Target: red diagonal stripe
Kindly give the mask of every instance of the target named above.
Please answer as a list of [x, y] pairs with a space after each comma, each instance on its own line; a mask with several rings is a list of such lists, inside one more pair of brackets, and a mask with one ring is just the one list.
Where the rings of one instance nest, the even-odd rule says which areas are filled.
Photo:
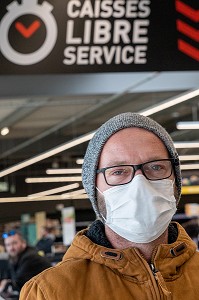
[[194, 21], [197, 22], [199, 21], [199, 10], [196, 10], [192, 8], [186, 4], [180, 1], [181, 0], [176, 0], [176, 10], [180, 13], [184, 15]]
[[177, 20], [177, 30], [184, 34], [185, 35], [198, 42], [199, 40], [199, 30], [194, 29], [193, 27], [180, 20]]
[[182, 52], [196, 60], [199, 61], [199, 50], [196, 48], [192, 46], [184, 41], [180, 39], [178, 41], [178, 49]]

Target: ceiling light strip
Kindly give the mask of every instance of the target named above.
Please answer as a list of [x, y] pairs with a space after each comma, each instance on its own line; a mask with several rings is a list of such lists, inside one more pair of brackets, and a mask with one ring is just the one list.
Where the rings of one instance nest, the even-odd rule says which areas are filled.
[[69, 195], [62, 198], [63, 199], [78, 199], [76, 200], [81, 199], [89, 199], [87, 194], [82, 194], [78, 195], [77, 193], [77, 195], [75, 194], [73, 195]]
[[180, 155], [179, 157], [180, 161], [186, 161], [191, 160], [189, 161], [195, 160], [199, 160], [199, 155]]
[[199, 170], [199, 164], [187, 164], [185, 165], [181, 165], [181, 170]]
[[79, 185], [80, 184], [76, 183], [74, 184], [73, 184], [61, 187], [48, 190], [37, 193], [32, 194], [28, 195], [28, 198], [35, 199], [41, 197], [50, 195], [62, 192], [67, 190], [74, 189], [79, 187]]
[[75, 191], [62, 194], [61, 197], [62, 198], [64, 199], [65, 197], [69, 198], [67, 197], [74, 196], [83, 194], [87, 193], [85, 191], [85, 189], [80, 189]]
[[34, 157], [30, 159], [24, 161], [20, 163], [6, 169], [0, 172], [0, 177], [2, 177], [19, 170], [35, 163], [50, 157], [66, 150], [78, 145], [82, 143], [90, 140], [93, 136], [95, 132], [92, 132], [75, 139], [74, 139], [71, 141], [58, 146], [52, 149]]
[[36, 199], [25, 197], [20, 197], [4, 198], [0, 198], [0, 203], [15, 203], [24, 202], [47, 201], [60, 201], [73, 199], [78, 200], [84, 199], [88, 199], [88, 196], [86, 194], [83, 194], [79, 195], [75, 195], [71, 196], [71, 198], [66, 197], [65, 199], [61, 198], [61, 195], [58, 195], [46, 196]]
[[73, 176], [68, 177], [46, 177], [30, 178], [26, 178], [25, 181], [27, 183], [42, 183], [63, 182], [73, 182], [80, 181], [80, 182], [82, 181], [82, 177], [80, 176]]
[[199, 148], [199, 142], [175, 142], [174, 145], [177, 149], [182, 148]]
[[153, 114], [166, 109], [173, 106], [191, 99], [199, 95], [199, 89], [194, 89], [194, 90], [187, 92], [184, 93], [180, 95], [172, 97], [170, 100], [167, 100], [157, 105], [151, 106], [150, 108], [140, 111], [140, 114], [145, 116], [149, 116]]
[[177, 122], [176, 124], [176, 128], [179, 130], [184, 130], [189, 129], [187, 130], [192, 129], [199, 129], [199, 121], [190, 121], [188, 122], [184, 121], [180, 121], [182, 122]]
[[59, 174], [76, 174], [80, 173], [80, 174], [82, 173], [82, 169], [80, 168], [76, 168], [78, 169], [48, 169], [46, 170], [46, 174], [50, 175]]

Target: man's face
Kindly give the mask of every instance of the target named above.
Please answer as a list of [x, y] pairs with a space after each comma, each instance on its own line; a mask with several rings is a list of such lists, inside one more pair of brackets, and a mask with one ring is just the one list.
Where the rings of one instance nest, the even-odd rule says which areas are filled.
[[16, 235], [8, 236], [4, 241], [5, 248], [10, 257], [14, 258], [16, 257], [25, 249], [26, 245], [25, 240], [24, 242], [18, 234], [14, 234]]
[[[108, 139], [104, 146], [100, 157], [98, 169], [117, 165], [124, 164], [134, 164], [132, 165], [141, 164], [150, 161], [169, 158], [168, 152], [165, 146], [161, 140], [153, 133], [143, 129], [139, 128], [128, 128], [119, 131]], [[96, 185], [102, 193], [103, 192], [111, 187], [105, 181], [103, 173], [98, 173], [96, 181]], [[99, 194], [99, 210], [104, 211], [103, 201], [100, 201], [101, 196]], [[142, 174], [142, 170], [137, 170], [135, 175]], [[173, 180], [174, 178], [173, 172], [169, 179]]]

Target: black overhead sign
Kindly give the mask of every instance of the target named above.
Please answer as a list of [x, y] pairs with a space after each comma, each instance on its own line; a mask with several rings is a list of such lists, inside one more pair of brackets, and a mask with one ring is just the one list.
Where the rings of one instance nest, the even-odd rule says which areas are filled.
[[16, 0], [12, 1], [0, 0], [0, 74], [35, 74], [68, 73], [114, 72], [195, 70], [199, 70], [199, 1], [189, 0], [73, 0], [50, 0], [46, 1], [34, 0]]

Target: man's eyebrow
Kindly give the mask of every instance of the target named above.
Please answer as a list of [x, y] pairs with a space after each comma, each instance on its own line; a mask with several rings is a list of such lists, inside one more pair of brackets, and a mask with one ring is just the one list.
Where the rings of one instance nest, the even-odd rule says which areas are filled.
[[112, 161], [108, 163], [103, 167], [100, 168], [115, 166], [120, 165], [126, 165], [130, 164], [124, 161]]
[[100, 168], [115, 166], [120, 165], [137, 165], [148, 162], [158, 160], [169, 159], [169, 157], [165, 157], [165, 154], [164, 157], [156, 156], [151, 157], [148, 159], [142, 162], [138, 163], [133, 162], [119, 161], [111, 161], [106, 164], [107, 165]]

